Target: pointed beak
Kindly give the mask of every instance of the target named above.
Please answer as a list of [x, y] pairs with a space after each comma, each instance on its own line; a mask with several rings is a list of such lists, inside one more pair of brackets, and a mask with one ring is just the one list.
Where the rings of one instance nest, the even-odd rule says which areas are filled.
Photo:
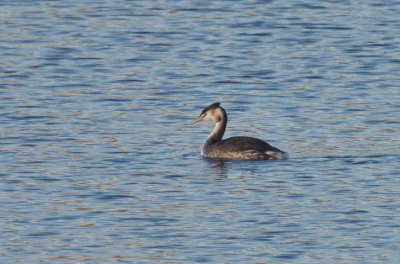
[[196, 119], [190, 123], [191, 125], [201, 121], [203, 120], [203, 117], [200, 117]]

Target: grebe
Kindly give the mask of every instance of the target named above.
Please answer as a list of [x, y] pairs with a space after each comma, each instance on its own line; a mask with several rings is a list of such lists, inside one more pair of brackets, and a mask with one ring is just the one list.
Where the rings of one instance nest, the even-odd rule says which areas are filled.
[[221, 107], [219, 101], [204, 108], [199, 117], [190, 124], [193, 124], [203, 120], [212, 120], [216, 122], [215, 128], [208, 137], [201, 151], [201, 156], [209, 158], [224, 159], [247, 160], [279, 160], [288, 158], [288, 154], [281, 150], [270, 145], [262, 140], [251, 137], [240, 136], [232, 137], [222, 140], [226, 127], [228, 119], [227, 116], [226, 111]]

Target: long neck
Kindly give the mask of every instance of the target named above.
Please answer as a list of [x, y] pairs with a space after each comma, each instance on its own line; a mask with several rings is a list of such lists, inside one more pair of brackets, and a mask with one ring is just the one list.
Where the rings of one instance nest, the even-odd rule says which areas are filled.
[[206, 141], [206, 144], [212, 144], [221, 141], [223, 136], [224, 135], [228, 119], [225, 111], [223, 108], [219, 108], [221, 114], [220, 117], [221, 117], [219, 121], [217, 122], [216, 123], [214, 128], [210, 135], [208, 137]]

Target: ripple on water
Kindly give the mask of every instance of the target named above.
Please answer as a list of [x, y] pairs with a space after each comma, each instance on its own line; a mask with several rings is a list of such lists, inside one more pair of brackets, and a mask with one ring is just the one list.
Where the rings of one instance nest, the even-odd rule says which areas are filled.
[[[398, 42], [398, 4], [392, 1], [353, 3], [335, 2], [311, 3], [272, 1], [203, 1], [195, 6], [189, 1], [151, 1], [109, 2], [84, 0], [75, 3], [66, 1], [28, 2], [21, 6], [15, 1], [3, 1], [0, 76], [0, 158], [2, 163], [0, 193], [2, 250], [0, 258], [1, 263], [30, 262], [184, 263], [201, 262], [234, 263], [396, 263], [399, 237], [395, 231], [398, 227], [399, 143]], [[212, 127], [212, 123], [187, 126], [207, 104], [221, 100], [230, 117], [226, 136], [246, 135], [264, 139], [290, 153], [291, 159], [282, 162], [222, 161], [202, 159], [198, 151]]]

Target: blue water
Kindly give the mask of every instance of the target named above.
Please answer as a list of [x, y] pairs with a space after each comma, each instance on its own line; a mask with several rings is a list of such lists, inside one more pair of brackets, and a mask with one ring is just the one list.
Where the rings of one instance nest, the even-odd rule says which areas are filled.
[[[400, 263], [400, 136], [400, 1], [264, 1], [260, 0], [226, 1], [121, 1], [1, 1], [0, 24], [0, 263], [336, 263]], [[205, 122], [192, 126], [188, 125], [204, 107], [219, 100], [228, 112], [230, 120], [226, 136], [244, 135], [258, 137], [291, 154], [288, 161], [214, 161], [201, 158], [198, 151], [214, 124]]]

